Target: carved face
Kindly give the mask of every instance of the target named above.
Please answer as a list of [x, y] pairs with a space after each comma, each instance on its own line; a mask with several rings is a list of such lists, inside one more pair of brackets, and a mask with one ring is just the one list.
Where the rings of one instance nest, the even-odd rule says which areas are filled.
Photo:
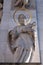
[[22, 14], [20, 14], [18, 18], [18, 20], [20, 24], [20, 25], [24, 25], [24, 24], [26, 17]]

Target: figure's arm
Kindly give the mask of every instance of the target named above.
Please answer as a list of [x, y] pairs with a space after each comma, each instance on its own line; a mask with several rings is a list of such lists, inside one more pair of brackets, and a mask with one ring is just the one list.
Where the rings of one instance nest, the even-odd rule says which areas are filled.
[[[31, 33], [35, 31], [33, 30], [35, 29], [31, 28], [35, 26], [35, 22], [34, 21], [31, 25], [31, 23], [25, 26], [18, 26], [13, 29], [16, 30], [15, 33], [16, 35], [21, 33], [28, 33], [33, 34]], [[16, 33], [17, 33], [18, 34], [16, 34]]]
[[17, 32], [20, 33], [21, 33], [25, 32], [23, 33], [28, 32], [31, 31], [29, 32], [33, 31], [32, 27], [31, 29], [30, 26], [17, 26]]

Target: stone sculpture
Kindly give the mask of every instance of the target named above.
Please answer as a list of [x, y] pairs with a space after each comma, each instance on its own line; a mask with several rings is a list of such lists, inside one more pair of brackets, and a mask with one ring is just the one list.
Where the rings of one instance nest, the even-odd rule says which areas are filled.
[[[25, 17], [24, 15], [20, 15], [18, 18], [18, 20], [20, 24], [20, 25], [15, 27], [14, 29], [10, 31], [8, 35], [9, 35], [9, 45], [11, 50], [14, 55], [14, 62], [21, 62], [19, 63], [24, 62], [30, 62], [30, 59], [27, 57], [29, 57], [30, 51], [32, 47], [32, 51], [35, 50], [35, 42], [34, 38], [35, 40], [34, 35], [34, 31], [32, 27], [36, 24], [32, 23], [29, 23], [29, 24], [25, 26], [24, 23], [25, 19], [24, 21]], [[28, 58], [28, 61], [26, 61], [27, 59]], [[22, 20], [20, 19], [23, 18]], [[32, 55], [32, 52], [31, 53]]]

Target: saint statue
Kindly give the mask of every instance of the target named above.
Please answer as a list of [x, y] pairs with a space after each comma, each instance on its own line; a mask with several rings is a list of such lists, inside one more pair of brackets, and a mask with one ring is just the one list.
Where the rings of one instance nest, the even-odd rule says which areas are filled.
[[[18, 18], [19, 23], [20, 25], [15, 27], [14, 29], [10, 31], [8, 35], [9, 35], [9, 45], [11, 50], [14, 55], [14, 62], [19, 63], [23, 63], [21, 62], [26, 63], [31, 62], [30, 59], [32, 55], [31, 55], [35, 49], [35, 44], [34, 40], [35, 42], [34, 37], [34, 31], [32, 27], [34, 26], [34, 23], [30, 23], [27, 25], [24, 24], [24, 22], [26, 18], [23, 14], [20, 14]], [[30, 55], [30, 53], [31, 53], [31, 54]]]

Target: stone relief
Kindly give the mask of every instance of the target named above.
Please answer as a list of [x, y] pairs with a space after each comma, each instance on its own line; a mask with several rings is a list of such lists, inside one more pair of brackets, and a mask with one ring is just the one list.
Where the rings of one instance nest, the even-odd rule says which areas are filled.
[[14, 0], [16, 1], [13, 0], [11, 5], [12, 9], [11, 7], [12, 10], [16, 8], [27, 8], [31, 7], [31, 5], [30, 0], [25, 1], [27, 0]]
[[[28, 61], [29, 63], [30, 61], [30, 59], [32, 57], [29, 55], [31, 55], [35, 49], [35, 40], [33, 39], [35, 39], [34, 35], [34, 31], [33, 27], [35, 26], [35, 22], [31, 23], [30, 23], [26, 25], [25, 25], [24, 21], [25, 23], [26, 16], [24, 14], [20, 14], [18, 17], [18, 21], [19, 25], [15, 27], [13, 28], [15, 29], [10, 30], [9, 34], [8, 32], [9, 37], [8, 35], [9, 39], [9, 46], [11, 50], [11, 51], [14, 55], [15, 59], [15, 62], [27, 62], [26, 58], [27, 59], [28, 58]], [[30, 51], [32, 53], [30, 54]], [[30, 58], [29, 59], [28, 57], [30, 57]], [[27, 53], [27, 56], [26, 55]]]
[[3, 1], [2, 3], [3, 0], [0, 0], [0, 23], [1, 21], [0, 30], [0, 62], [6, 62], [10, 63], [8, 62], [15, 63], [37, 63], [38, 62], [39, 64], [40, 60], [39, 49], [38, 42], [37, 27], [36, 11], [36, 10], [34, 6], [35, 3], [33, 2], [36, 0], [4, 0], [4, 7], [3, 6]]
[[16, 25], [12, 30], [9, 31], [8, 36], [9, 42], [9, 46], [11, 51], [14, 56], [14, 62], [22, 63], [23, 62], [24, 63], [31, 62], [32, 55], [35, 50], [35, 38], [34, 34], [35, 28], [33, 27], [37, 25], [36, 24], [34, 21], [31, 23], [31, 16], [26, 12], [30, 12], [29, 11], [28, 7], [32, 6], [30, 4], [30, 0], [26, 1], [27, 0], [22, 1], [24, 0], [17, 0], [13, 1], [15, 0], [11, 1], [13, 2], [13, 6], [12, 9], [14, 6], [15, 10], [12, 11], [14, 11], [13, 16], [14, 22], [17, 23], [17, 27]]

